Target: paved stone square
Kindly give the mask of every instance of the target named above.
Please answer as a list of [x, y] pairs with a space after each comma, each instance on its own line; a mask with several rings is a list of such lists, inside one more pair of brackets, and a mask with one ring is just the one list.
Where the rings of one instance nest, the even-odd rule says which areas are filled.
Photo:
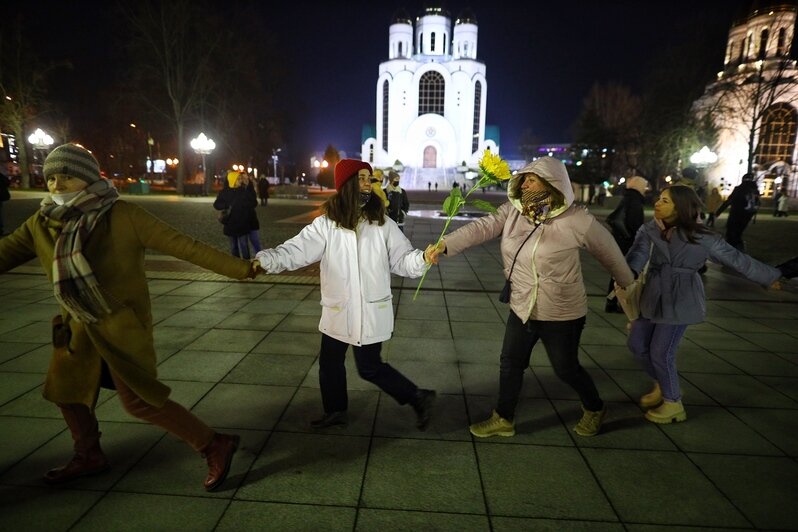
[[[243, 436], [229, 477], [220, 492], [206, 493], [201, 483], [206, 471], [204, 461], [182, 442], [125, 414], [113, 392], [102, 391], [97, 410], [111, 471], [55, 489], [44, 486], [40, 474], [70, 457], [71, 439], [57, 408], [40, 396], [50, 353], [49, 319], [57, 312], [51, 287], [35, 262], [0, 276], [0, 430], [5, 435], [0, 451], [0, 530], [449, 530], [453, 531], [735, 529], [797, 530], [794, 508], [798, 492], [798, 295], [792, 286], [770, 292], [711, 265], [705, 277], [709, 311], [706, 323], [690, 327], [678, 353], [688, 421], [663, 427], [646, 422], [636, 401], [650, 384], [625, 347], [625, 317], [603, 312], [603, 295], [609, 276], [586, 254], [583, 265], [590, 307], [580, 355], [610, 409], [601, 435], [582, 439], [571, 431], [581, 412], [575, 394], [554, 376], [541, 345], [537, 346], [524, 384], [515, 437], [477, 440], [468, 433], [467, 424], [489, 416], [498, 386], [498, 358], [508, 307], [496, 299], [503, 284], [497, 240], [442, 262], [429, 273], [417, 300], [412, 299], [418, 280], [394, 278], [395, 335], [383, 348], [385, 359], [423, 387], [435, 388], [439, 395], [429, 430], [417, 431], [413, 413], [358, 377], [349, 356], [350, 422], [346, 428], [312, 431], [307, 423], [322, 413], [317, 380], [319, 298], [318, 275], [314, 269], [244, 282], [229, 281], [167, 257], [152, 255], [147, 260], [161, 378], [173, 388], [173, 397], [217, 429]], [[444, 224], [440, 219], [410, 217], [406, 233], [419, 248], [434, 240]], [[301, 226], [275, 223], [261, 230], [282, 237]], [[199, 237], [222, 232], [211, 216], [205, 226], [194, 228]], [[313, 212], [312, 200], [298, 211]], [[28, 214], [6, 212], [19, 221]], [[180, 227], [183, 214], [169, 221]]]

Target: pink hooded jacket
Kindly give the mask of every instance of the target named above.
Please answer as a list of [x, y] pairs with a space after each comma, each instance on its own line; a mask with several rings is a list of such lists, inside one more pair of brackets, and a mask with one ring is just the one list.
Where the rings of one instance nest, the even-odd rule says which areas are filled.
[[[549, 213], [547, 218], [521, 248], [511, 278], [512, 286], [510, 302], [511, 309], [521, 320], [565, 321], [579, 318], [587, 314], [587, 298], [581, 270], [580, 249], [585, 249], [594, 256], [621, 286], [625, 287], [632, 283], [634, 276], [610, 232], [583, 207], [573, 204], [574, 195], [566, 169], [562, 162], [551, 157], [543, 157], [527, 165], [511, 179], [511, 184], [523, 174], [533, 173], [545, 180], [565, 195], [565, 205]], [[446, 254], [451, 257], [470, 247], [501, 236], [501, 248], [505, 278], [509, 275], [513, 259], [526, 237], [536, 228], [532, 221], [521, 214], [520, 200], [511, 199], [498, 209], [497, 213], [485, 216], [464, 226], [445, 237]]]

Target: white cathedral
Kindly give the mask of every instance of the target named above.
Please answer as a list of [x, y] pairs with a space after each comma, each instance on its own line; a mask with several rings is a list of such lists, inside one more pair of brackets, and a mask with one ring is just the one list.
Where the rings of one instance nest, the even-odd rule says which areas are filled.
[[[720, 185], [724, 194], [728, 194], [747, 171], [750, 151], [754, 170], [762, 192], [769, 196], [782, 182], [786, 184], [789, 196], [795, 197], [798, 190], [796, 135], [798, 128], [798, 69], [791, 55], [796, 19], [796, 5], [773, 2], [755, 2], [755, 6], [745, 18], [736, 22], [729, 31], [723, 70], [717, 74], [717, 80], [707, 86], [703, 95], [693, 106], [698, 114], [710, 112], [720, 133], [716, 147], [718, 161], [706, 169], [708, 185], [713, 186]], [[755, 115], [761, 117], [756, 123], [751, 119]]]
[[475, 17], [468, 11], [455, 20], [453, 30], [450, 16], [444, 9], [429, 7], [416, 19], [415, 26], [408, 17], [401, 15], [395, 17], [389, 28], [388, 60], [381, 63], [376, 88], [376, 127], [364, 127], [360, 157], [376, 168], [394, 168], [402, 172], [402, 186], [409, 189], [426, 189], [432, 182], [448, 187], [455, 181], [463, 182], [463, 166], [474, 168], [485, 149], [499, 153], [499, 129], [486, 124], [487, 85], [485, 64], [477, 60], [478, 27]]

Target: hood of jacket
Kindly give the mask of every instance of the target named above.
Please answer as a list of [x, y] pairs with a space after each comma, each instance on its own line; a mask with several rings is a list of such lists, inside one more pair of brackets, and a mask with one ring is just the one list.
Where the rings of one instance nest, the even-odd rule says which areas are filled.
[[565, 201], [564, 205], [548, 213], [548, 218], [556, 217], [566, 211], [574, 203], [574, 194], [568, 174], [564, 164], [556, 158], [546, 156], [538, 159], [526, 165], [511, 178], [508, 185], [508, 196], [510, 201], [519, 212], [523, 211], [520, 198], [515, 198], [509, 197], [510, 191], [515, 189], [518, 181], [522, 175], [533, 173], [546, 181], [564, 195]]

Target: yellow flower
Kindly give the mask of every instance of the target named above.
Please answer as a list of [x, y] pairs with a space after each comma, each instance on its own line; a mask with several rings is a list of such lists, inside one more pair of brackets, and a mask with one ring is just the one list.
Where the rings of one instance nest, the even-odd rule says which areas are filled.
[[508, 180], [512, 175], [508, 163], [497, 154], [493, 154], [490, 150], [485, 150], [482, 158], [479, 163], [480, 170], [484, 177], [490, 181], [498, 184], [498, 182]]

